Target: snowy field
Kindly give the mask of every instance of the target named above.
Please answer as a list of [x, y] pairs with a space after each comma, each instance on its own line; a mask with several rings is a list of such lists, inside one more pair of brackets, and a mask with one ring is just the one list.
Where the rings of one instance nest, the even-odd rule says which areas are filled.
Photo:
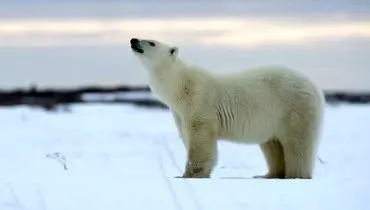
[[219, 144], [220, 156], [219, 163], [211, 179], [203, 180], [175, 179], [174, 177], [182, 174], [185, 157], [185, 152], [177, 133], [170, 114], [167, 110], [146, 109], [123, 105], [76, 105], [69, 107], [69, 111], [48, 112], [38, 109], [23, 107], [0, 109], [1, 128], [0, 137], [0, 210], [16, 209], [29, 210], [114, 210], [118, 209], [141, 210], [235, 210], [239, 209], [266, 210], [369, 210], [370, 171], [369, 167], [370, 155], [370, 106], [358, 105], [342, 105], [334, 107], [327, 106], [323, 135], [314, 180], [261, 180], [251, 179], [253, 175], [266, 173], [266, 168], [262, 155], [256, 146], [242, 146], [223, 142]]

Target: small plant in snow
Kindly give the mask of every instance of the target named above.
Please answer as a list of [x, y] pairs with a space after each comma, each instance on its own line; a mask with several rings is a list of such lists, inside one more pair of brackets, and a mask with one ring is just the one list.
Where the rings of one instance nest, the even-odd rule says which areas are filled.
[[64, 155], [58, 152], [56, 152], [52, 154], [47, 154], [46, 157], [57, 160], [57, 161], [63, 165], [64, 169], [64, 170], [68, 170], [66, 163], [66, 159]]

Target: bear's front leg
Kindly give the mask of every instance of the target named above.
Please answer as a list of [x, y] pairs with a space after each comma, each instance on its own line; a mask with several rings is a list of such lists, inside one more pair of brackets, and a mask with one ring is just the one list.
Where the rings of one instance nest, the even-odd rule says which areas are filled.
[[187, 134], [189, 140], [189, 144], [188, 155], [184, 174], [183, 174], [182, 178], [210, 178], [210, 176], [217, 160], [217, 141], [213, 129], [207, 124], [201, 121], [191, 121], [185, 130]]
[[182, 126], [181, 119], [179, 115], [173, 111], [172, 110], [172, 114], [175, 121], [175, 124], [177, 128], [177, 130], [182, 141], [186, 149], [187, 151], [188, 149], [188, 142], [185, 136], [184, 135], [182, 129], [183, 131]]

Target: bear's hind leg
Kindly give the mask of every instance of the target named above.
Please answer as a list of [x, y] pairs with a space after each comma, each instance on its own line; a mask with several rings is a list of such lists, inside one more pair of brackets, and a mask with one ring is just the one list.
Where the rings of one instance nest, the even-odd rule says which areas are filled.
[[285, 177], [285, 170], [284, 155], [282, 146], [278, 139], [274, 138], [267, 142], [260, 145], [261, 150], [265, 158], [268, 167], [268, 171], [267, 174], [254, 176], [254, 178], [264, 178], [268, 179], [283, 178]]
[[305, 141], [300, 141], [295, 140], [291, 141], [287, 141], [282, 143], [285, 157], [285, 179], [312, 179], [314, 163], [314, 142], [309, 140]]

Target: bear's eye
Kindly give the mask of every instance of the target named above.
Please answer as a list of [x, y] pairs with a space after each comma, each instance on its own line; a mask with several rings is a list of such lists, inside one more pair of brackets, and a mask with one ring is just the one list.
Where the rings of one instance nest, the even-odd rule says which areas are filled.
[[154, 48], [155, 44], [154, 42], [153, 42], [149, 42], [150, 46], [153, 46]]

